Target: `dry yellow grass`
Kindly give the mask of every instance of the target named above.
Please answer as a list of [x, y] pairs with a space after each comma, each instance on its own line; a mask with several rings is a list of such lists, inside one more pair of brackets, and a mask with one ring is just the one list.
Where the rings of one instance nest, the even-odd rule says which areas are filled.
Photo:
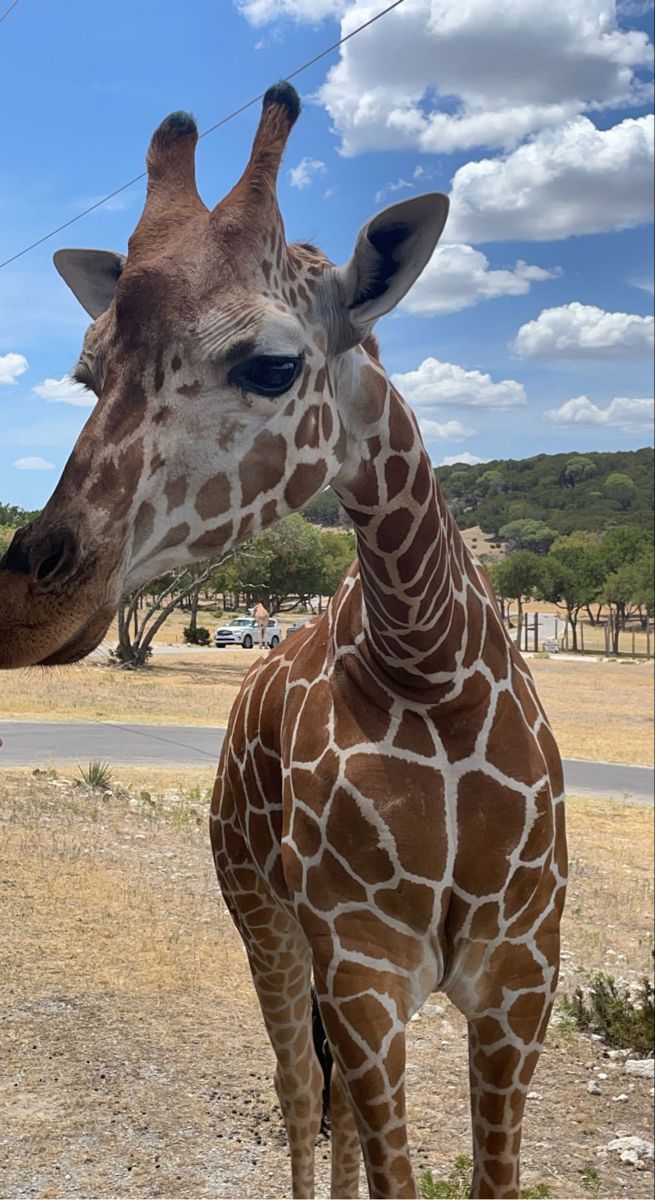
[[[288, 1156], [272, 1085], [273, 1064], [241, 946], [218, 895], [208, 845], [204, 809], [212, 772], [119, 768], [115, 773], [130, 793], [103, 798], [56, 777], [9, 771], [0, 774], [3, 938], [0, 953], [3, 1076], [0, 1086], [0, 1194], [6, 1196], [180, 1197], [259, 1197], [288, 1195]], [[618, 1125], [649, 1138], [651, 1104], [646, 1080], [629, 1080], [597, 1045], [567, 1030], [552, 1030], [534, 1085], [541, 1098], [528, 1106], [524, 1154], [524, 1182], [547, 1181], [555, 1197], [584, 1197], [580, 1171], [591, 1164], [599, 1171], [599, 1196], [651, 1196], [652, 1179], [614, 1160], [598, 1161], [594, 1149], [612, 1138]], [[643, 808], [575, 798], [569, 806], [572, 876], [564, 928], [564, 990], [600, 966], [633, 981], [648, 967], [652, 910], [651, 812]], [[469, 1149], [464, 1027], [460, 1016], [439, 996], [444, 1011], [410, 1024], [408, 1065], [410, 1131], [416, 1165], [446, 1176], [456, 1155]], [[326, 1194], [327, 1150], [319, 1148], [319, 1194]], [[603, 1071], [600, 1096], [589, 1096], [585, 1081]], [[620, 1091], [630, 1096], [618, 1111], [611, 1097]]]
[[653, 808], [645, 805], [618, 803], [586, 797], [568, 797], [567, 817], [570, 881], [564, 930], [564, 944], [567, 966], [564, 971], [564, 984], [571, 970], [576, 974], [603, 969], [615, 973], [649, 971], [653, 945]]
[[[79, 720], [210, 725], [225, 725], [245, 672], [260, 651], [227, 650], [158, 656], [144, 672], [126, 672], [91, 660], [75, 666], [44, 670], [39, 668], [3, 674], [2, 714], [9, 719]], [[564, 756], [650, 765], [653, 761], [653, 664], [622, 662], [565, 661], [556, 658], [531, 660], [530, 666]]]
[[542, 702], [552, 724], [563, 756], [604, 761], [653, 765], [653, 664], [615, 661], [565, 661], [554, 659], [532, 659], [529, 664]]
[[91, 660], [72, 666], [50, 669], [34, 668], [3, 674], [2, 712], [5, 717], [15, 719], [78, 720], [213, 725], [225, 725], [246, 670], [259, 655], [259, 650], [215, 650], [157, 656], [145, 670], [131, 672]]

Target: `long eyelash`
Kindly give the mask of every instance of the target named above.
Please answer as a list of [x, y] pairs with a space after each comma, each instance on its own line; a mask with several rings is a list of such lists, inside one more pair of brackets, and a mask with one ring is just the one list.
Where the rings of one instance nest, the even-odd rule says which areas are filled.
[[77, 383], [86, 388], [86, 390], [93, 391], [93, 386], [87, 371], [84, 366], [78, 363], [72, 370], [70, 373], [71, 378]]

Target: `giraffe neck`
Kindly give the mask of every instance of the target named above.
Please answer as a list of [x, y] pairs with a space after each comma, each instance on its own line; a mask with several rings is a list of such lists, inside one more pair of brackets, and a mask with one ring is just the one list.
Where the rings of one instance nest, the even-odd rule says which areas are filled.
[[405, 689], [448, 693], [469, 654], [467, 648], [471, 600], [480, 614], [488, 605], [487, 594], [439, 489], [413, 413], [391, 383], [380, 365], [359, 349], [344, 357], [336, 387], [337, 401], [347, 433], [348, 448], [345, 462], [332, 485], [355, 525], [363, 598], [363, 622], [369, 651], [383, 671]]

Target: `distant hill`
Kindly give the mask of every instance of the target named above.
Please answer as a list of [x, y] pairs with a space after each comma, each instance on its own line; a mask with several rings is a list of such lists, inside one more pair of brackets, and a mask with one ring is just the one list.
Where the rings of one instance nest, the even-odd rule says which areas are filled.
[[[435, 474], [460, 527], [464, 530], [478, 528], [493, 541], [498, 541], [500, 529], [512, 521], [531, 518], [542, 522], [561, 535], [578, 530], [602, 531], [619, 524], [630, 524], [652, 531], [654, 496], [654, 452], [651, 447], [635, 451], [593, 452], [585, 454], [543, 454], [532, 458], [499, 460], [473, 465], [456, 464], [435, 469]], [[333, 491], [327, 488], [306, 506], [303, 514], [309, 522], [323, 527], [352, 526]], [[13, 528], [24, 524], [39, 514], [0, 504], [0, 527]], [[478, 554], [481, 547], [471, 543]]]
[[562, 535], [578, 530], [604, 530], [617, 524], [629, 524], [652, 530], [654, 493], [653, 482], [654, 451], [650, 447], [635, 451], [597, 452], [574, 454], [539, 455], [533, 458], [500, 460], [469, 466], [461, 464], [436, 468], [436, 476], [461, 529], [479, 525], [483, 531], [497, 537], [501, 528], [511, 521], [530, 518], [542, 521]]
[[[546, 454], [527, 459], [496, 460], [472, 466], [461, 464], [434, 469], [436, 476], [460, 527], [464, 530], [478, 526], [493, 539], [498, 539], [500, 529], [511, 521], [530, 518], [542, 521], [558, 533], [567, 534], [575, 530], [604, 530], [614, 525], [626, 523], [652, 530], [654, 449], [645, 448], [636, 451]], [[306, 506], [303, 514], [310, 522], [327, 527], [351, 524], [331, 489], [327, 489]]]

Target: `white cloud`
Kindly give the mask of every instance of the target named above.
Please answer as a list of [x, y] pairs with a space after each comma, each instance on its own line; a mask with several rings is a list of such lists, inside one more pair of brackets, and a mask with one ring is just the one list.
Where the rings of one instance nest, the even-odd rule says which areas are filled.
[[387, 182], [375, 193], [374, 198], [376, 203], [381, 203], [386, 199], [388, 195], [400, 190], [414, 190], [418, 183], [421, 188], [425, 188], [427, 181], [434, 177], [435, 171], [420, 164], [414, 168], [410, 180], [403, 177]]
[[47, 470], [54, 469], [55, 464], [39, 456], [28, 456], [16, 459], [12, 465], [19, 470]]
[[645, 275], [640, 277], [635, 277], [628, 280], [629, 285], [638, 289], [645, 291], [652, 296], [655, 294], [655, 279], [653, 275], [647, 276]]
[[70, 202], [68, 207], [76, 212], [82, 209], [92, 208], [96, 206], [99, 213], [103, 212], [111, 214], [116, 214], [125, 212], [133, 205], [136, 200], [141, 199], [141, 193], [136, 191], [125, 191], [106, 200], [101, 194], [82, 196]]
[[16, 383], [19, 376], [23, 374], [28, 368], [28, 360], [22, 355], [14, 352], [10, 352], [4, 355], [0, 355], [0, 384], [12, 385]]
[[512, 380], [504, 380], [494, 384], [490, 375], [474, 370], [467, 370], [456, 364], [442, 362], [432, 357], [427, 357], [416, 370], [392, 375], [392, 382], [412, 406], [418, 410], [418, 415], [423, 420], [432, 416], [432, 411], [448, 406], [502, 410], [518, 408], [528, 402], [522, 383]]
[[447, 238], [475, 242], [503, 239], [553, 240], [574, 235], [625, 229], [651, 220], [653, 197], [653, 115], [626, 120], [608, 130], [599, 130], [587, 117], [579, 117], [555, 129], [546, 130], [507, 156], [467, 163], [454, 174], [451, 193], [451, 214], [447, 227]]
[[258, 26], [287, 16], [299, 21], [318, 22], [328, 17], [339, 17], [348, 7], [349, 0], [235, 0], [237, 9], [251, 24]]
[[522, 325], [512, 345], [514, 352], [521, 357], [529, 357], [548, 360], [590, 358], [608, 360], [638, 360], [650, 357], [653, 352], [655, 322], [653, 318], [618, 312], [607, 312], [597, 307], [573, 302], [567, 305], [542, 310], [537, 319]]
[[443, 423], [430, 419], [422, 419], [419, 423], [422, 434], [427, 439], [439, 438], [441, 440], [457, 442], [474, 435], [476, 430], [467, 426], [456, 420], [450, 420]]
[[557, 425], [566, 425], [601, 426], [620, 429], [625, 432], [632, 433], [652, 432], [654, 415], [654, 399], [615, 397], [605, 409], [590, 401], [586, 396], [582, 395], [571, 399], [555, 409], [547, 410], [545, 415]]
[[301, 189], [308, 187], [315, 176], [326, 174], [326, 167], [323, 161], [305, 155], [296, 167], [291, 168], [288, 173], [291, 186]]
[[66, 373], [59, 379], [46, 378], [42, 383], [32, 388], [33, 393], [50, 403], [63, 403], [85, 407], [92, 407], [95, 403], [95, 396], [82, 385], [76, 382]]
[[389, 181], [382, 186], [374, 195], [374, 199], [376, 203], [382, 203], [390, 193], [402, 190], [410, 190], [414, 189], [415, 185], [412, 181], [405, 179], [401, 177], [394, 181]]
[[457, 464], [470, 465], [475, 465], [490, 461], [489, 459], [483, 458], [465, 451], [455, 455], [445, 457], [439, 465], [444, 466], [452, 466]]
[[[547, 5], [528, 0], [467, 0], [408, 0], [340, 48], [340, 60], [332, 67], [318, 94], [329, 113], [346, 155], [368, 150], [414, 147], [435, 154], [481, 146], [510, 149], [532, 132], [557, 125], [585, 111], [633, 103], [644, 96], [636, 71], [651, 64], [648, 37], [641, 31], [619, 29], [614, 0], [550, 0]], [[257, 26], [284, 16], [314, 22], [326, 16], [341, 16], [342, 37], [381, 11], [379, 0], [237, 0], [240, 11]]]
[[560, 273], [558, 269], [551, 271], [518, 260], [513, 269], [492, 269], [486, 257], [482, 252], [464, 244], [448, 243], [437, 247], [429, 263], [400, 306], [402, 310], [411, 314], [428, 316], [439, 313], [459, 311], [485, 300], [504, 295], [522, 295], [528, 292], [532, 283], [552, 279]]

